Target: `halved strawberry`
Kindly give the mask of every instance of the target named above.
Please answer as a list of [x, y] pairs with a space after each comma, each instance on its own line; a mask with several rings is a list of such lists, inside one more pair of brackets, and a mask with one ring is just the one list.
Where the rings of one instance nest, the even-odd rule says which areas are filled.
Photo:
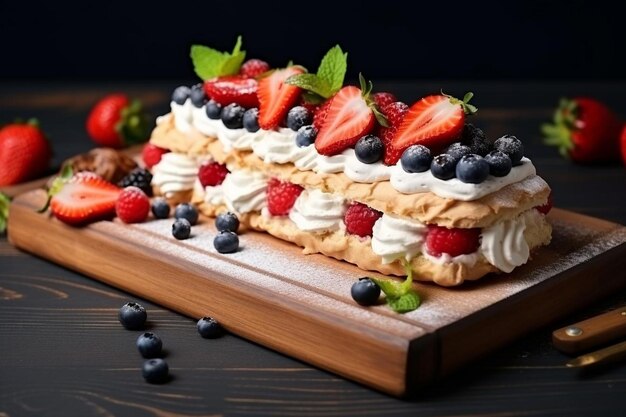
[[473, 97], [473, 93], [467, 93], [462, 101], [447, 95], [433, 95], [425, 97], [412, 105], [386, 150], [385, 164], [396, 164], [405, 149], [414, 144], [420, 144], [437, 151], [442, 149], [457, 139], [462, 133], [465, 121], [465, 115], [474, 113], [478, 110], [467, 102]]
[[106, 181], [96, 174], [88, 172], [79, 172], [72, 177], [51, 199], [50, 204], [50, 210], [59, 220], [72, 225], [78, 225], [108, 217], [112, 217], [115, 213], [115, 207], [118, 196], [121, 190], [116, 186]]
[[304, 69], [298, 66], [291, 66], [287, 68], [276, 70], [266, 77], [260, 80], [257, 94], [260, 105], [259, 112], [259, 124], [262, 129], [270, 130], [278, 127], [285, 117], [288, 111], [296, 102], [301, 91], [300, 88], [292, 85], [284, 84], [284, 81], [292, 75], [303, 73]]
[[234, 76], [226, 76], [218, 77], [205, 81], [204, 86], [205, 93], [212, 99], [223, 106], [233, 103], [236, 103], [246, 108], [258, 107], [257, 93], [258, 83], [256, 79], [236, 75]]
[[359, 139], [373, 129], [376, 118], [368, 100], [368, 92], [353, 86], [345, 86], [332, 97], [324, 120], [315, 141], [315, 146], [318, 152], [323, 155], [335, 155], [356, 144]]

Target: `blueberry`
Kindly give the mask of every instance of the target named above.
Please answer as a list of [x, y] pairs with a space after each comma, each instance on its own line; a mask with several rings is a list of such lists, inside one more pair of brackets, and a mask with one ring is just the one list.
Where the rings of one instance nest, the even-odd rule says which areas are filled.
[[296, 106], [289, 110], [287, 117], [287, 126], [294, 131], [298, 131], [302, 127], [306, 125], [310, 125], [312, 122], [312, 115], [310, 111], [302, 106]]
[[500, 151], [494, 150], [486, 155], [484, 158], [489, 166], [489, 171], [491, 175], [498, 177], [503, 177], [509, 174], [511, 170], [512, 166], [512, 162], [508, 155]]
[[219, 120], [221, 117], [222, 112], [222, 108], [221, 104], [218, 103], [213, 100], [209, 100], [206, 104], [205, 111], [208, 118], [214, 120]]
[[191, 223], [186, 219], [183, 218], [175, 220], [172, 226], [172, 234], [175, 238], [179, 240], [183, 240], [189, 238], [191, 230]]
[[192, 204], [186, 203], [180, 203], [175, 209], [175, 219], [186, 219], [192, 226], [196, 224], [198, 220], [199, 215], [197, 209]]
[[236, 233], [239, 227], [240, 223], [238, 217], [234, 213], [230, 212], [225, 212], [227, 213], [222, 213], [218, 215], [215, 221], [215, 225], [218, 231], [222, 232], [223, 231], [227, 231], [231, 232]]
[[224, 331], [223, 327], [213, 318], [209, 317], [202, 317], [197, 323], [197, 328], [198, 332], [203, 338], [212, 339], [217, 338], [223, 335]]
[[222, 112], [221, 119], [225, 126], [230, 129], [238, 129], [243, 127], [243, 117], [245, 110], [243, 107], [235, 103], [231, 103], [223, 108]]
[[444, 153], [434, 157], [431, 163], [430, 169], [433, 176], [439, 179], [446, 180], [453, 178], [455, 175], [455, 168], [456, 162], [455, 158], [449, 155]]
[[157, 384], [166, 382], [169, 378], [169, 368], [167, 364], [163, 359], [157, 358], [153, 358], [145, 361], [142, 368], [142, 374], [144, 378], [147, 382]]
[[380, 295], [381, 290], [379, 286], [373, 281], [369, 278], [365, 277], [360, 279], [352, 285], [351, 290], [351, 295], [354, 300], [360, 305], [367, 306], [374, 305], [377, 301]]
[[258, 108], [250, 108], [244, 112], [243, 117], [243, 127], [249, 132], [257, 132], [260, 128], [258, 121], [258, 116], [259, 112]]
[[151, 210], [155, 218], [160, 219], [164, 219], [169, 217], [170, 211], [170, 207], [165, 198], [158, 198], [152, 201]]
[[147, 318], [147, 314], [145, 308], [139, 304], [134, 302], [128, 302], [121, 307], [119, 311], [118, 316], [120, 322], [126, 329], [131, 330], [136, 330], [141, 329], [144, 325]]
[[464, 156], [472, 153], [471, 149], [467, 146], [463, 145], [459, 142], [455, 142], [446, 149], [444, 153], [452, 156], [455, 160], [457, 162]]
[[162, 346], [162, 342], [160, 338], [152, 332], [147, 332], [142, 334], [137, 338], [136, 345], [142, 357], [147, 358], [155, 358], [161, 355]]
[[491, 145], [486, 138], [485, 134], [482, 129], [475, 127], [473, 124], [469, 123], [464, 125], [464, 129], [462, 135], [462, 139], [461, 143], [467, 146], [471, 149], [471, 153], [480, 155], [484, 157], [491, 149]]
[[203, 84], [197, 84], [192, 87], [190, 93], [190, 98], [193, 105], [198, 108], [202, 107], [207, 101], [207, 97], [203, 88]]
[[494, 142], [493, 148], [504, 153], [508, 155], [511, 160], [513, 166], [519, 165], [522, 158], [524, 154], [524, 148], [522, 143], [519, 139], [514, 136], [509, 135], [505, 135]]
[[216, 250], [220, 253], [233, 253], [237, 251], [239, 246], [239, 240], [238, 235], [234, 233], [229, 231], [221, 231], [214, 239], [214, 246]]
[[370, 134], [362, 137], [358, 140], [355, 146], [355, 153], [358, 160], [363, 163], [367, 164], [371, 164], [376, 162], [380, 160], [383, 156], [384, 146], [380, 138], [374, 135]]
[[314, 143], [317, 135], [318, 131], [313, 125], [308, 125], [300, 128], [296, 135], [296, 143], [298, 147], [306, 147]]
[[487, 178], [489, 174], [489, 164], [481, 156], [473, 154], [462, 156], [456, 167], [456, 175], [462, 182], [467, 183], [479, 184]]
[[189, 87], [183, 86], [178, 86], [174, 91], [171, 98], [176, 104], [183, 105], [187, 99], [190, 95], [191, 91]]
[[411, 173], [415, 173], [427, 171], [431, 165], [432, 157], [429, 148], [422, 145], [412, 145], [404, 151], [401, 157], [401, 165], [404, 171]]

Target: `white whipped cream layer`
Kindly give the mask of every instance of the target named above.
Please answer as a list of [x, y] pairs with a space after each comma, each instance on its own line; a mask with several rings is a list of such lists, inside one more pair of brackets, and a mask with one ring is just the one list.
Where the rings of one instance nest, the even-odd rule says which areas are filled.
[[196, 159], [191, 158], [184, 154], [171, 152], [163, 154], [160, 162], [152, 168], [152, 172], [153, 176], [151, 184], [158, 187], [161, 193], [168, 197], [176, 192], [192, 190], [198, 174], [198, 163]]
[[194, 184], [194, 194], [202, 196], [204, 202], [211, 205], [218, 206], [224, 204], [224, 199], [223, 188], [221, 184], [216, 186], [209, 186], [203, 187], [197, 178]]
[[516, 218], [500, 222], [482, 230], [481, 248], [480, 249], [482, 253], [488, 261], [499, 269], [507, 273], [511, 272], [514, 268], [524, 264], [529, 260], [530, 250], [524, 236], [524, 233], [528, 225], [540, 226], [542, 219], [542, 214], [535, 209], [531, 209], [521, 214]]
[[426, 225], [416, 220], [398, 217], [387, 214], [383, 214], [376, 222], [373, 227], [373, 233], [371, 243], [373, 252], [382, 257], [384, 265], [392, 262], [399, 258], [403, 258], [409, 261], [422, 251], [423, 243], [428, 229]]
[[233, 150], [250, 150], [266, 163], [293, 163], [300, 171], [313, 171], [317, 173], [343, 173], [353, 181], [361, 183], [373, 183], [389, 180], [393, 189], [405, 194], [431, 192], [441, 197], [464, 201], [476, 200], [535, 174], [536, 170], [529, 158], [523, 158], [521, 164], [512, 168], [511, 172], [505, 177], [490, 176], [483, 182], [479, 184], [464, 183], [456, 178], [444, 181], [434, 177], [429, 170], [421, 173], [409, 173], [403, 170], [400, 161], [394, 166], [386, 166], [380, 161], [373, 164], [365, 164], [359, 161], [353, 148], [336, 155], [328, 156], [319, 154], [313, 145], [301, 148], [295, 143], [296, 132], [286, 128], [268, 131], [261, 129], [256, 132], [249, 132], [244, 128], [228, 129], [221, 120], [213, 120], [207, 117], [205, 106], [196, 109], [189, 99], [182, 105], [170, 102], [176, 128], [185, 134], [193, 129], [207, 136], [217, 137], [226, 152]]
[[300, 230], [312, 232], [321, 232], [332, 231], [345, 228], [343, 218], [347, 207], [345, 199], [339, 195], [323, 192], [314, 188], [314, 190], [304, 190], [296, 200], [293, 207], [289, 213], [289, 218]]
[[258, 171], [242, 170], [237, 170], [228, 174], [221, 185], [223, 200], [229, 210], [239, 214], [242, 214], [255, 211], [261, 211], [266, 205], [266, 193], [268, 177]]

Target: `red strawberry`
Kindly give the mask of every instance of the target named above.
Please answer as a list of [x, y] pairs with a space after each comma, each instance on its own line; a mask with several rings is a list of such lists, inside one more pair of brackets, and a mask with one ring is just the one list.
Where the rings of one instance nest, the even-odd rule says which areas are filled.
[[31, 179], [36, 178], [45, 173], [49, 166], [51, 155], [51, 149], [42, 131], [34, 124], [18, 124], [14, 123], [0, 128], [0, 186], [16, 184]]
[[120, 190], [118, 187], [106, 181], [96, 174], [88, 172], [79, 172], [72, 177], [56, 194], [52, 196], [50, 203], [50, 210], [58, 219], [68, 224], [77, 225], [93, 221], [112, 216], [115, 212], [115, 206]]
[[551, 191], [550, 193], [546, 204], [539, 206], [535, 207], [539, 212], [545, 215], [547, 215], [551, 210], [553, 206], [552, 193]]
[[425, 97], [412, 105], [391, 141], [387, 146], [385, 163], [392, 165], [398, 161], [405, 149], [414, 144], [420, 144], [436, 150], [440, 150], [460, 137], [463, 130], [466, 113], [473, 114], [478, 110], [468, 102], [474, 94], [468, 92], [462, 101], [446, 95], [433, 95]]
[[379, 109], [382, 110], [382, 108], [389, 104], [397, 101], [397, 99], [395, 95], [391, 93], [387, 92], [380, 92], [372, 94], [372, 98], [373, 100]]
[[270, 70], [270, 66], [267, 62], [257, 59], [250, 59], [243, 63], [240, 69], [240, 74], [245, 77], [252, 78], [258, 77], [260, 75]]
[[171, 152], [167, 149], [161, 148], [151, 143], [147, 143], [142, 150], [142, 158], [145, 165], [149, 169], [160, 162], [163, 154]]
[[276, 70], [272, 73], [259, 81], [258, 98], [260, 104], [259, 113], [259, 124], [262, 129], [270, 130], [278, 127], [285, 118], [288, 111], [298, 99], [301, 89], [292, 85], [284, 84], [284, 81], [292, 75], [303, 73], [305, 71], [300, 67], [296, 66], [292, 66], [287, 68]]
[[379, 126], [378, 135], [384, 145], [384, 155], [383, 160], [387, 165], [389, 161], [393, 161], [394, 155], [390, 152], [390, 148], [388, 145], [391, 141], [401, 123], [409, 108], [405, 103], [397, 101], [389, 104], [380, 109], [381, 112], [387, 119], [389, 127]]
[[619, 159], [619, 135], [623, 125], [618, 118], [609, 108], [599, 101], [589, 98], [575, 98], [571, 100], [562, 99], [556, 111], [553, 124], [543, 124], [542, 129], [546, 144], [558, 147], [560, 153], [576, 162], [586, 163], [601, 161], [614, 161]]
[[149, 131], [149, 122], [146, 114], [143, 110], [140, 102], [136, 100], [131, 102], [127, 96], [123, 94], [111, 94], [98, 101], [89, 114], [86, 125], [87, 131], [92, 140], [99, 145], [114, 148], [120, 148], [129, 145], [140, 143], [147, 140]]
[[453, 257], [464, 254], [469, 254], [474, 252], [478, 249], [481, 230], [476, 228], [472, 229], [465, 229], [455, 228], [449, 229], [444, 227], [433, 225], [428, 226], [428, 233], [426, 239], [426, 249], [429, 254], [437, 257], [444, 253], [448, 254]]
[[125, 223], [139, 223], [144, 221], [147, 219], [150, 208], [150, 201], [146, 194], [139, 188], [134, 186], [130, 186], [125, 188], [120, 192], [115, 205], [115, 210], [117, 217]]
[[315, 146], [318, 152], [323, 155], [332, 155], [337, 154], [354, 145], [363, 136], [368, 133], [373, 129], [375, 121], [375, 116], [368, 100], [367, 93], [356, 87], [352, 86], [347, 86], [338, 91], [336, 95], [332, 97], [327, 112], [325, 119], [319, 131], [315, 142]]
[[299, 101], [299, 106], [305, 107], [311, 114], [315, 115], [315, 114], [318, 110], [320, 106], [319, 104], [313, 104], [308, 102], [302, 98]]
[[323, 124], [326, 118], [330, 104], [332, 100], [329, 99], [317, 107], [314, 113], [313, 125], [319, 130]]
[[621, 144], [621, 153], [623, 162], [626, 166], [626, 125], [624, 125], [624, 127], [622, 131], [620, 140]]
[[270, 214], [277, 216], [287, 215], [295, 203], [296, 200], [303, 190], [301, 186], [285, 181], [281, 181], [276, 178], [271, 178], [267, 185], [267, 204]]
[[200, 182], [203, 187], [210, 186], [216, 186], [221, 184], [224, 180], [226, 176], [229, 172], [225, 165], [215, 162], [206, 162], [201, 165], [199, 169], [198, 176]]
[[258, 101], [257, 96], [258, 82], [253, 78], [248, 78], [236, 75], [234, 76], [226, 76], [218, 77], [205, 81], [204, 86], [205, 93], [212, 99], [223, 106], [233, 103], [236, 103], [246, 108], [258, 107]]
[[374, 223], [382, 216], [382, 213], [369, 207], [368, 206], [354, 201], [347, 209], [344, 217], [344, 221], [346, 225], [346, 229], [348, 233], [357, 235], [361, 237], [372, 236]]

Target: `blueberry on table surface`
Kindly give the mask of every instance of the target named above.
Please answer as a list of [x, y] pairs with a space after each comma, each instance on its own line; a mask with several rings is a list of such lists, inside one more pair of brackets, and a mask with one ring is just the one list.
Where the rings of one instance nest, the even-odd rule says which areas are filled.
[[189, 221], [192, 226], [196, 224], [199, 216], [198, 211], [192, 204], [186, 203], [180, 203], [175, 209], [175, 219], [181, 219], [183, 218]]
[[503, 177], [509, 174], [511, 170], [512, 166], [512, 162], [508, 155], [498, 150], [494, 150], [487, 154], [484, 158], [487, 163], [488, 163], [489, 167], [490, 174], [497, 177]]
[[465, 183], [469, 183], [478, 184], [483, 182], [489, 175], [489, 164], [481, 156], [473, 154], [463, 156], [456, 166], [456, 175], [458, 179]]
[[215, 225], [218, 231], [222, 232], [223, 231], [227, 231], [237, 233], [240, 223], [238, 217], [234, 213], [230, 212], [225, 212], [227, 213], [222, 213], [217, 216], [215, 221]]
[[151, 210], [155, 218], [160, 219], [164, 219], [169, 217], [170, 211], [170, 207], [165, 198], [157, 198], [153, 200], [151, 206]]
[[221, 118], [222, 108], [221, 104], [218, 103], [213, 100], [210, 100], [206, 103], [205, 112], [208, 118], [214, 120], [218, 120]]
[[300, 128], [296, 135], [296, 143], [298, 147], [306, 147], [314, 143], [318, 133], [318, 130], [312, 125], [308, 125]]
[[223, 123], [227, 128], [232, 129], [238, 129], [243, 127], [243, 116], [245, 112], [244, 108], [238, 104], [232, 103], [222, 109], [221, 119]]
[[202, 84], [197, 84], [192, 87], [190, 93], [190, 98], [192, 103], [195, 107], [199, 108], [206, 104], [207, 100], [207, 97]]
[[222, 254], [233, 253], [237, 251], [239, 247], [239, 240], [238, 235], [234, 233], [229, 231], [221, 231], [214, 239], [214, 246], [217, 251]]
[[139, 304], [134, 302], [128, 302], [121, 307], [119, 311], [118, 316], [120, 322], [126, 329], [131, 330], [137, 330], [143, 328], [147, 318], [147, 314], [145, 308]]
[[412, 145], [404, 151], [401, 157], [401, 166], [405, 172], [412, 173], [424, 172], [430, 169], [432, 158], [429, 148], [422, 145]]
[[296, 106], [289, 110], [287, 117], [287, 126], [294, 131], [298, 131], [302, 127], [306, 125], [310, 125], [313, 120], [311, 112], [306, 108], [302, 106]]
[[223, 335], [224, 331], [223, 327], [219, 323], [218, 321], [213, 318], [209, 317], [202, 317], [197, 323], [197, 329], [199, 334], [204, 338], [210, 339], [217, 338]]
[[172, 226], [172, 234], [176, 239], [180, 240], [184, 240], [190, 237], [191, 225], [187, 219], [182, 218], [175, 220]]
[[174, 91], [171, 98], [176, 104], [183, 105], [188, 98], [189, 98], [191, 90], [186, 86], [178, 86]]
[[455, 158], [450, 155], [446, 154], [441, 154], [434, 157], [431, 163], [430, 169], [433, 176], [437, 178], [443, 180], [447, 180], [455, 177], [455, 170], [456, 162]]
[[152, 358], [154, 359], [149, 359], [144, 362], [142, 368], [142, 374], [145, 380], [150, 383], [155, 383], [155, 384], [167, 382], [169, 378], [169, 367], [165, 360], [158, 358]]
[[137, 338], [136, 345], [141, 355], [145, 358], [155, 358], [161, 355], [162, 349], [162, 341], [155, 333], [147, 332], [142, 334]]
[[513, 166], [519, 165], [522, 158], [524, 154], [524, 148], [522, 143], [519, 139], [514, 136], [510, 135], [505, 135], [494, 142], [493, 148], [504, 153], [508, 155], [511, 160]]
[[377, 136], [369, 134], [362, 137], [358, 140], [355, 146], [355, 153], [358, 160], [363, 163], [370, 164], [377, 162], [383, 157], [384, 147], [382, 140]]
[[361, 278], [351, 286], [351, 295], [354, 301], [361, 305], [365, 306], [369, 306], [373, 305], [377, 302], [381, 292], [380, 287], [373, 281], [369, 278]]
[[250, 108], [244, 112], [243, 117], [243, 127], [249, 132], [257, 132], [260, 128], [258, 121], [258, 116], [259, 112], [258, 108]]

